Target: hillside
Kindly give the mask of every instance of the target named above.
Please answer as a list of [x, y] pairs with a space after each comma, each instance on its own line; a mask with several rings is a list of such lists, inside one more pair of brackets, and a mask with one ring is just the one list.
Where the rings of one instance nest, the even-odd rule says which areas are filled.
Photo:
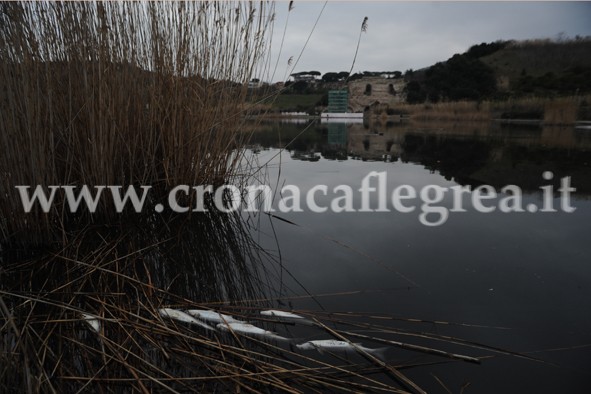
[[457, 54], [445, 61], [415, 72], [410, 71], [405, 74], [407, 99], [409, 103], [468, 100], [499, 99], [528, 96], [549, 97], [575, 95], [591, 92], [591, 38], [564, 41], [537, 40], [533, 41], [499, 41], [487, 44], [483, 43], [472, 47], [465, 53]]
[[576, 67], [591, 67], [591, 40], [579, 40], [563, 42], [554, 42], [546, 40], [511, 42], [505, 47], [489, 55], [479, 58], [483, 63], [492, 68], [498, 78], [507, 78], [512, 82], [516, 82], [524, 73], [533, 77], [539, 77], [549, 73], [561, 75]]
[[[499, 41], [474, 45], [465, 52], [421, 70], [407, 70], [403, 77], [401, 72], [365, 72], [352, 75], [348, 80], [349, 100], [349, 111], [360, 112], [370, 107], [380, 111], [394, 108], [405, 102], [411, 104], [463, 101], [480, 102], [484, 100], [501, 101], [514, 98], [545, 98], [587, 95], [591, 93], [591, 36], [572, 40], [553, 41], [549, 40], [517, 41]], [[268, 86], [252, 97], [259, 98], [274, 90], [281, 93], [270, 105], [273, 111], [301, 111], [316, 113], [323, 111], [327, 104], [329, 89], [343, 89], [348, 73], [329, 72], [318, 78], [318, 72], [295, 73], [296, 81], [288, 81], [284, 87]], [[591, 112], [586, 101], [580, 115], [586, 119], [591, 117]], [[545, 111], [536, 110], [539, 116]], [[308, 78], [302, 81], [302, 74]]]

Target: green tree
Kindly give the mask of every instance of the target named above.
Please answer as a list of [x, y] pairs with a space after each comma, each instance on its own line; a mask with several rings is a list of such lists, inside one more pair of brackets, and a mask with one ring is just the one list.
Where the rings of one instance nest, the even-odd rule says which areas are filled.
[[329, 83], [332, 82], [337, 82], [340, 80], [339, 75], [338, 73], [334, 72], [326, 72], [322, 77], [322, 81]]
[[338, 76], [340, 80], [344, 80], [348, 78], [350, 74], [351, 73], [344, 71], [342, 71], [338, 73]]
[[410, 81], [406, 86], [404, 90], [406, 97], [407, 102], [411, 104], [416, 104], [425, 102], [427, 96], [421, 85], [418, 81]]
[[350, 81], [358, 80], [363, 78], [363, 74], [357, 73], [354, 74], [347, 78]]
[[291, 86], [291, 89], [295, 92], [300, 94], [305, 92], [308, 87], [308, 83], [305, 81], [296, 81], [298, 82], [294, 82]]
[[465, 54], [461, 55], [457, 54], [445, 62], [438, 63], [428, 69], [425, 73], [424, 87], [430, 100], [435, 102], [441, 99], [446, 99], [454, 101], [466, 99], [473, 100], [477, 100], [492, 96], [496, 91], [496, 81], [493, 70], [477, 59]]

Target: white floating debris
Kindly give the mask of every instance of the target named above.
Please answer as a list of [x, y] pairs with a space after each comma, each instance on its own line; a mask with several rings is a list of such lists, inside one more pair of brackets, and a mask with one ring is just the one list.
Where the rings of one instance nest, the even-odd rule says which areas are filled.
[[186, 313], [181, 311], [170, 308], [159, 308], [159, 314], [164, 317], [168, 317], [175, 320], [182, 322], [196, 325], [201, 327], [207, 330], [215, 331], [214, 328], [198, 320]]
[[260, 315], [267, 316], [276, 317], [288, 319], [303, 319], [305, 318], [301, 316], [290, 312], [278, 310], [266, 310], [264, 311], [260, 311]]
[[202, 320], [218, 324], [221, 323], [225, 323], [242, 322], [229, 315], [222, 314], [211, 310], [191, 309], [186, 311], [190, 315], [199, 319]]
[[282, 341], [289, 341], [289, 339], [278, 335], [276, 333], [269, 331], [263, 329], [255, 326], [249, 323], [236, 322], [234, 323], [221, 323], [217, 325], [218, 329], [226, 331], [230, 331], [246, 335], [250, 335]]
[[100, 322], [96, 316], [88, 314], [82, 313], [81, 315], [82, 317], [85, 321], [95, 332], [100, 333]]
[[354, 344], [346, 341], [342, 341], [329, 339], [327, 340], [315, 340], [296, 345], [297, 348], [301, 350], [316, 350], [322, 354], [326, 351], [337, 352], [350, 352], [354, 351], [361, 352], [365, 352], [381, 358], [383, 358], [383, 353], [388, 349], [387, 347], [374, 349], [365, 347], [359, 343]]

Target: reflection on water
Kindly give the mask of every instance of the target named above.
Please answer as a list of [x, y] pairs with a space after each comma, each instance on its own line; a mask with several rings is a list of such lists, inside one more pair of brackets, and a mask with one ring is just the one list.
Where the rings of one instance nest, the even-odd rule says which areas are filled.
[[[489, 184], [498, 188], [513, 183], [525, 190], [524, 205], [541, 202], [539, 186], [549, 184], [542, 177], [543, 171], [553, 171], [555, 182], [566, 175], [572, 177], [574, 205], [577, 209], [574, 213], [482, 213], [471, 211], [451, 215], [443, 226], [426, 228], [417, 219], [417, 213], [384, 212], [326, 213], [301, 212], [277, 213], [284, 221], [274, 221], [273, 231], [278, 240], [261, 239], [266, 248], [280, 250], [285, 267], [329, 311], [425, 319], [507, 328], [501, 329], [432, 324], [423, 326], [424, 333], [467, 338], [540, 358], [548, 363], [498, 356], [485, 359], [481, 367], [474, 368], [461, 364], [434, 365], [427, 368], [428, 377], [418, 370], [408, 372], [430, 392], [441, 392], [441, 386], [432, 376], [437, 376], [453, 392], [459, 392], [469, 382], [466, 393], [585, 392], [591, 382], [588, 371], [591, 360], [591, 323], [589, 312], [591, 277], [589, 232], [591, 220], [591, 132], [572, 128], [513, 126], [494, 124], [397, 123], [379, 127], [359, 125], [315, 124], [302, 133], [303, 126], [268, 124], [254, 138], [263, 149], [258, 154], [260, 163], [281, 164], [281, 171], [270, 172], [271, 185], [295, 184], [303, 194], [316, 185], [327, 185], [329, 191], [338, 185], [349, 185], [355, 191], [370, 171], [386, 172], [388, 185], [408, 184], [418, 189], [431, 184], [442, 186]], [[305, 299], [291, 301], [294, 308], [308, 309], [319, 308], [315, 302]], [[302, 154], [316, 156], [315, 162], [294, 160]], [[330, 202], [319, 195], [317, 203], [326, 207]], [[449, 207], [450, 200], [441, 203]]]
[[[307, 190], [317, 184], [357, 186], [369, 171], [386, 171], [389, 182], [416, 186], [465, 184], [518, 185], [532, 193], [523, 199], [535, 202], [542, 171], [554, 171], [555, 179], [570, 175], [576, 190], [576, 213], [540, 215], [465, 212], [438, 228], [423, 227], [414, 216], [397, 213], [278, 213], [277, 217], [213, 214], [162, 218], [150, 217], [113, 228], [87, 227], [66, 248], [41, 253], [21, 252], [3, 257], [0, 285], [0, 313], [5, 324], [0, 328], [2, 372], [0, 386], [5, 391], [203, 391], [278, 390], [329, 391], [350, 389], [355, 391], [409, 389], [396, 373], [400, 370], [429, 392], [441, 392], [441, 381], [454, 392], [579, 392], [589, 386], [591, 327], [587, 300], [591, 299], [589, 224], [591, 220], [589, 153], [591, 137], [586, 130], [445, 124], [393, 124], [377, 127], [359, 124], [317, 124], [302, 132], [304, 125], [271, 123], [256, 133], [253, 152], [261, 163], [269, 162], [267, 178], [281, 184], [288, 182]], [[270, 344], [231, 335], [218, 335], [162, 318], [157, 312], [162, 307], [190, 309], [213, 308], [295, 341], [289, 344]], [[345, 335], [369, 348], [387, 345], [390, 370], [357, 354], [316, 355], [290, 345]], [[302, 327], [277, 323], [259, 314], [261, 308], [295, 309], [314, 325]], [[101, 324], [96, 334], [82, 318], [82, 312], [97, 317]], [[481, 367], [463, 362], [483, 357]], [[287, 368], [300, 371], [286, 376]]]
[[[211, 213], [187, 217], [142, 217], [141, 221], [112, 228], [93, 226], [79, 233], [61, 250], [30, 253], [15, 253], [5, 258], [0, 285], [0, 313], [5, 323], [0, 329], [1, 357], [0, 392], [230, 392], [239, 390], [280, 392], [287, 391], [374, 391], [401, 392], [397, 387], [416, 388], [399, 370], [416, 368], [415, 356], [479, 363], [476, 357], [441, 350], [453, 346], [453, 341], [434, 335], [385, 326], [383, 322], [402, 322], [389, 316], [353, 315], [301, 311], [296, 320], [282, 318], [261, 310], [270, 306], [273, 299], [281, 308], [292, 308], [291, 301], [306, 299], [314, 301], [315, 295], [297, 296], [284, 288], [289, 271], [276, 265], [278, 259], [261, 249], [253, 236], [255, 216]], [[183, 320], [179, 310], [204, 309], [210, 312], [207, 324]], [[224, 319], [242, 320], [238, 325], [218, 326], [211, 322], [212, 310], [225, 313]], [[335, 344], [334, 340], [364, 342], [366, 346], [340, 342], [342, 350], [316, 348], [312, 343]], [[397, 358], [385, 365], [386, 353], [394, 350]], [[438, 342], [437, 347], [420, 345], [423, 338]], [[257, 335], [240, 332], [248, 327], [259, 330]], [[475, 345], [464, 341], [462, 351], [473, 349]], [[408, 337], [403, 343], [397, 339], [398, 334]], [[367, 341], [380, 344], [386, 348], [369, 345]], [[423, 322], [405, 322], [415, 326]]]
[[[591, 194], [591, 133], [573, 127], [513, 125], [495, 123], [490, 125], [481, 123], [473, 124], [459, 123], [427, 124], [391, 123], [379, 126], [339, 123], [315, 124], [302, 134], [303, 125], [269, 124], [254, 136], [253, 142], [267, 148], [281, 148], [287, 145], [293, 159], [317, 162], [320, 158], [340, 161], [351, 160], [417, 163], [432, 171], [437, 171], [447, 179], [453, 179], [460, 184], [475, 186], [486, 184], [499, 188], [508, 184], [519, 185], [523, 190], [531, 192], [548, 183], [541, 178], [543, 171], [553, 171], [555, 186], [559, 187], [559, 179], [565, 176], [571, 176], [579, 197]], [[282, 141], [277, 138], [279, 127], [281, 131]]]

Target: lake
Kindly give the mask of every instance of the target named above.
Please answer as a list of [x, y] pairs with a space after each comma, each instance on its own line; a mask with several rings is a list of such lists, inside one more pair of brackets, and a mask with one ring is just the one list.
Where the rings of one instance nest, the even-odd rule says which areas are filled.
[[[353, 205], [357, 212], [314, 212], [302, 203], [302, 212], [273, 212], [273, 216], [261, 215], [253, 234], [262, 247], [272, 252], [281, 266], [275, 266], [278, 307], [359, 315], [359, 321], [430, 334], [455, 337], [526, 356], [519, 357], [485, 348], [469, 348], [404, 334], [392, 336], [407, 343], [428, 344], [474, 356], [487, 356], [479, 366], [460, 362], [448, 362], [409, 370], [407, 375], [429, 392], [445, 392], [444, 385], [453, 392], [479, 393], [520, 392], [585, 392], [591, 382], [591, 266], [591, 131], [579, 129], [530, 125], [392, 122], [380, 125], [329, 123], [264, 123], [259, 126], [250, 151], [264, 170], [265, 181], [275, 191], [286, 185], [296, 185], [303, 195], [317, 185], [326, 185], [329, 194], [315, 193], [317, 205], [329, 208], [334, 186], [349, 185], [353, 191]], [[405, 199], [405, 207], [415, 206], [414, 212], [398, 212], [388, 203], [389, 212], [360, 212], [362, 195], [358, 191], [365, 177], [372, 172], [383, 173], [388, 197], [397, 186], [407, 185], [418, 192], [427, 185], [443, 187], [492, 185], [499, 194], [496, 199], [483, 200], [483, 205], [497, 207], [493, 212], [481, 213], [472, 205], [469, 192], [460, 198], [466, 212], [449, 212], [455, 205], [450, 191], [435, 206], [447, 207], [449, 214], [444, 223], [431, 227], [420, 222], [421, 200]], [[498, 202], [505, 195], [499, 191], [508, 184], [521, 188], [523, 212], [500, 212]], [[574, 212], [561, 210], [560, 193], [561, 179], [568, 177], [574, 191], [570, 199]], [[432, 360], [421, 353], [393, 351], [390, 360], [411, 359], [418, 363]], [[547, 202], [542, 187], [553, 187], [550, 203], [557, 212], [540, 212]], [[378, 208], [379, 191], [370, 193], [370, 209]], [[543, 172], [552, 172], [552, 180], [544, 179]], [[410, 322], [403, 319], [418, 319], [426, 322]], [[533, 213], [528, 209], [535, 205], [539, 210]], [[436, 213], [426, 217], [436, 221]], [[376, 176], [370, 185], [378, 185]]]
[[[391, 122], [362, 124], [304, 122], [300, 123], [256, 123], [245, 128], [256, 131], [243, 157], [247, 166], [233, 180], [240, 186], [266, 185], [272, 199], [259, 199], [275, 211], [225, 212], [215, 209], [193, 214], [157, 210], [168, 198], [149, 200], [145, 213], [125, 212], [115, 224], [73, 217], [67, 244], [51, 243], [42, 248], [17, 248], [1, 253], [0, 309], [7, 322], [0, 331], [4, 356], [2, 387], [25, 387], [41, 375], [64, 392], [112, 390], [178, 391], [227, 392], [243, 388], [258, 391], [359, 392], [526, 393], [587, 392], [590, 384], [591, 346], [591, 270], [589, 266], [591, 210], [591, 133], [587, 129], [508, 124]], [[220, 312], [249, 324], [239, 336], [223, 323], [184, 315], [189, 311]], [[339, 339], [362, 344], [367, 353], [340, 344], [342, 349], [320, 352], [313, 341]], [[274, 316], [268, 309], [288, 310], [301, 316], [297, 321]], [[217, 191], [206, 207], [218, 206]], [[236, 200], [221, 198], [222, 206]], [[189, 198], [177, 202], [190, 205]]]

